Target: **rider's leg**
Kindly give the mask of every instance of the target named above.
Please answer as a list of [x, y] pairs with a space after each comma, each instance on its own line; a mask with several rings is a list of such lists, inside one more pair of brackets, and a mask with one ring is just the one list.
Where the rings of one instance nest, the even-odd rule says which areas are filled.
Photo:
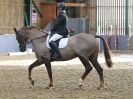
[[55, 54], [53, 58], [54, 59], [61, 57], [61, 55], [57, 46], [55, 42], [57, 40], [63, 37], [63, 36], [58, 34], [54, 34], [49, 40], [50, 47], [55, 51]]
[[55, 41], [63, 37], [63, 36], [58, 34], [54, 34], [49, 40], [49, 44], [51, 41]]

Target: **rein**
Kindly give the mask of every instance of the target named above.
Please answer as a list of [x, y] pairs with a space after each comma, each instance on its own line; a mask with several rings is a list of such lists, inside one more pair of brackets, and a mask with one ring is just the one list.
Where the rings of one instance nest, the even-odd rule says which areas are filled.
[[35, 38], [32, 39], [28, 41], [28, 44], [31, 44], [31, 42], [37, 39], [47, 36], [49, 34], [46, 34], [46, 35]]

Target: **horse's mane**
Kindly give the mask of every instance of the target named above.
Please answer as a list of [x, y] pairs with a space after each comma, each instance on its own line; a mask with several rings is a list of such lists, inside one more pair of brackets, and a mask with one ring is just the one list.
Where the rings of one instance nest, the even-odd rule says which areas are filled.
[[33, 26], [26, 26], [20, 29], [28, 30], [35, 29], [36, 29], [44, 33], [48, 33], [47, 34], [49, 33], [47, 31], [43, 31], [43, 30], [37, 27]]

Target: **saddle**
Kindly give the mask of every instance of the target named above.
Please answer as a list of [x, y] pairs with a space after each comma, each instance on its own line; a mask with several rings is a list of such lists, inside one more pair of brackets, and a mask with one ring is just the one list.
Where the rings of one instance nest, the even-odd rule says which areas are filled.
[[[68, 36], [66, 36], [62, 38], [57, 40], [58, 41], [55, 41], [57, 46], [59, 47], [57, 48], [63, 48], [67, 46], [68, 38]], [[46, 44], [49, 49], [51, 49], [51, 48], [48, 41], [49, 41], [50, 37], [50, 35], [47, 36]]]
[[[62, 38], [57, 40], [56, 42], [55, 40], [55, 42], [59, 49], [64, 48], [67, 46], [68, 38], [68, 36], [66, 36]], [[49, 34], [47, 38], [46, 44], [50, 51], [51, 60], [54, 54], [54, 52], [51, 48], [49, 44], [49, 40], [50, 36]]]

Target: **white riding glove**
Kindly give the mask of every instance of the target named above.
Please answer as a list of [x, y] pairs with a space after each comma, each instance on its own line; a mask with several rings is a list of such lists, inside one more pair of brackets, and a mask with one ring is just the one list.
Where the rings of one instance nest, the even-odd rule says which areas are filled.
[[51, 31], [49, 31], [48, 34], [51, 35]]

